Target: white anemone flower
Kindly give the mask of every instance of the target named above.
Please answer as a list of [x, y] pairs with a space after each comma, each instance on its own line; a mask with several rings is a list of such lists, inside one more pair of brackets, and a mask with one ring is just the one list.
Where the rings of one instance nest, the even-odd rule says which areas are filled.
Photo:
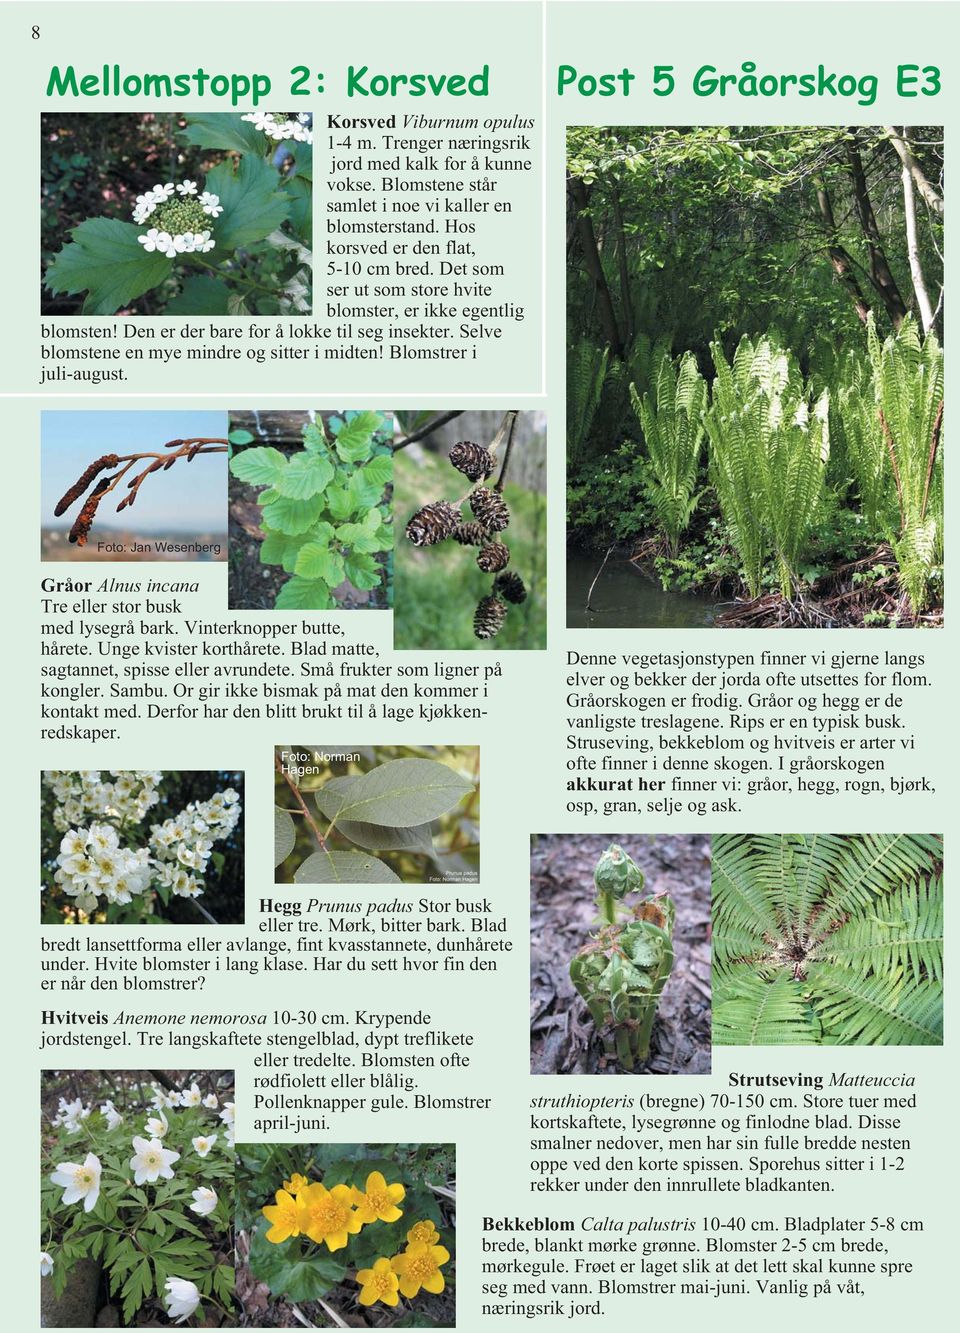
[[218, 1197], [215, 1190], [201, 1186], [193, 1191], [192, 1196], [195, 1202], [189, 1205], [190, 1210], [201, 1216], [206, 1216], [213, 1212], [217, 1205]]
[[235, 1104], [232, 1102], [225, 1102], [218, 1118], [226, 1125], [233, 1125], [235, 1118]]
[[100, 1106], [101, 1113], [107, 1121], [107, 1128], [108, 1132], [112, 1132], [118, 1128], [122, 1123], [123, 1119], [122, 1115], [117, 1111], [111, 1100], [109, 1100]]
[[160, 1110], [157, 1117], [149, 1117], [146, 1122], [145, 1127], [145, 1133], [155, 1139], [161, 1139], [167, 1134], [169, 1127], [169, 1123], [164, 1113]]
[[192, 1138], [191, 1142], [199, 1157], [203, 1158], [207, 1157], [217, 1140], [217, 1133], [209, 1136], [199, 1136]]
[[203, 1098], [202, 1104], [205, 1108], [213, 1110], [217, 1109], [219, 1104], [218, 1099], [215, 1093], [212, 1093]]
[[196, 1107], [201, 1105], [202, 1101], [202, 1097], [198, 1084], [194, 1083], [187, 1089], [183, 1089], [180, 1094], [180, 1104], [184, 1107]]
[[67, 1162], [58, 1164], [50, 1179], [56, 1185], [64, 1188], [61, 1204], [72, 1204], [83, 1200], [84, 1211], [89, 1213], [95, 1206], [99, 1197], [102, 1166], [98, 1158], [92, 1153], [88, 1153], [83, 1163], [79, 1164]]
[[170, 1276], [165, 1283], [167, 1293], [164, 1297], [169, 1317], [177, 1323], [182, 1323], [195, 1312], [200, 1302], [200, 1292], [195, 1284], [185, 1279]]
[[134, 1173], [135, 1184], [139, 1186], [146, 1182], [155, 1183], [161, 1176], [168, 1180], [174, 1177], [172, 1163], [180, 1159], [180, 1154], [163, 1148], [162, 1144], [158, 1139], [146, 1140], [136, 1136], [132, 1141], [135, 1152], [129, 1164]]
[[47, 1277], [53, 1272], [54, 1262], [52, 1256], [47, 1252], [41, 1250], [40, 1259], [40, 1273], [41, 1277]]

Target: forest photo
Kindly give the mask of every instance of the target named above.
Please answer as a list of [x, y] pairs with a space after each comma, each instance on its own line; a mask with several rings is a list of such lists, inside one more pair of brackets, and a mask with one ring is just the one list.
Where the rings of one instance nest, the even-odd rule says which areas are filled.
[[567, 620], [570, 627], [937, 627], [943, 623], [943, 132], [931, 126], [784, 127], [780, 126], [588, 127], [567, 130]]

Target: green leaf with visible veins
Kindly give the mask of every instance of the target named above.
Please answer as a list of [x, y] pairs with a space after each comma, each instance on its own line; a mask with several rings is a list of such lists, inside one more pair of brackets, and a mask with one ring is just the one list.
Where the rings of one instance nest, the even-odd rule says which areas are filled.
[[380, 482], [371, 462], [368, 466], [354, 472], [351, 476], [348, 483], [348, 493], [352, 499], [355, 510], [367, 510], [376, 505], [381, 498], [385, 486]]
[[279, 609], [326, 610], [334, 606], [328, 585], [321, 579], [309, 580], [295, 576], [282, 586], [278, 594], [275, 605]]
[[172, 274], [171, 261], [156, 252], [148, 253], [137, 240], [144, 228], [117, 219], [93, 218], [80, 223], [72, 232], [72, 241], [58, 253], [46, 270], [45, 283], [52, 292], [73, 294], [87, 291], [82, 313], [86, 315], [109, 315], [160, 284]]
[[281, 477], [275, 484], [280, 494], [287, 497], [297, 499], [305, 499], [324, 491], [334, 474], [334, 466], [328, 457], [304, 452], [294, 456]]
[[254, 1235], [250, 1250], [250, 1268], [254, 1275], [268, 1285], [273, 1294], [295, 1302], [308, 1302], [320, 1299], [333, 1287], [344, 1279], [346, 1266], [324, 1252], [316, 1249], [309, 1257], [304, 1257], [292, 1246], [270, 1244], [258, 1230]]
[[360, 462], [370, 458], [373, 445], [373, 433], [382, 427], [383, 421], [381, 414], [373, 411], [364, 411], [342, 426], [335, 439], [335, 446], [341, 459], [346, 462]]
[[324, 506], [323, 496], [314, 496], [307, 499], [293, 499], [280, 495], [275, 489], [261, 494], [260, 501], [263, 506], [262, 516], [265, 524], [269, 527], [294, 536], [307, 531], [316, 523]]
[[380, 569], [373, 557], [368, 554], [352, 554], [347, 557], [345, 563], [345, 577], [358, 589], [370, 590], [378, 586], [381, 582]]
[[207, 149], [219, 149], [253, 155], [257, 157], [265, 157], [271, 143], [251, 122], [243, 120], [241, 113], [215, 113], [207, 115], [187, 114], [187, 126], [178, 132], [188, 143]]
[[212, 230], [216, 246], [213, 255], [222, 250], [232, 250], [264, 239], [285, 222], [290, 204], [279, 188], [276, 170], [263, 159], [247, 155], [241, 158], [238, 170], [234, 171], [229, 161], [222, 162], [207, 174], [204, 189], [218, 195], [224, 213], [214, 221]]
[[275, 866], [279, 866], [286, 858], [293, 849], [296, 841], [296, 832], [294, 822], [290, 815], [286, 810], [275, 808]]
[[231, 473], [240, 480], [252, 485], [273, 486], [282, 478], [288, 467], [287, 459], [281, 452], [271, 447], [259, 447], [244, 450], [235, 454], [231, 459], [229, 465]]
[[330, 587], [335, 587], [344, 580], [344, 562], [342, 557], [325, 543], [318, 541], [309, 541], [301, 548], [296, 561], [295, 574], [307, 579], [322, 579]]
[[[386, 762], [359, 776], [349, 789], [337, 792], [338, 805], [334, 812], [324, 809], [328, 817], [398, 827], [411, 827], [427, 823], [456, 806], [464, 796], [474, 790], [473, 785], [440, 761], [424, 759], [399, 759]], [[318, 805], [330, 786], [329, 782], [316, 798]]]
[[337, 883], [352, 884], [401, 882], [399, 877], [383, 862], [371, 855], [359, 852], [334, 850], [314, 853], [295, 872], [294, 881], [300, 883]]

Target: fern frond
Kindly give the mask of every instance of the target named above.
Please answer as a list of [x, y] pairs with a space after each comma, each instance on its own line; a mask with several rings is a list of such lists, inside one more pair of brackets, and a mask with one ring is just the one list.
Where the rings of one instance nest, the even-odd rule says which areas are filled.
[[722, 987], [713, 991], [712, 1035], [713, 1045], [771, 1046], [815, 1044], [820, 1036], [820, 1023], [803, 996], [800, 984], [786, 973], [770, 983], [744, 969], [741, 975], [732, 975]]
[[859, 977], [844, 969], [818, 963], [811, 967], [807, 984], [812, 1004], [822, 1023], [825, 1036], [831, 1045], [922, 1045], [941, 1044], [943, 1033], [943, 988], [936, 982], [914, 983], [900, 968], [890, 974]]
[[943, 981], [943, 903], [941, 878], [936, 876], [928, 881], [921, 879], [893, 890], [864, 913], [852, 918], [818, 947], [816, 958], [866, 977], [870, 972], [892, 974], [899, 971], [919, 983], [930, 980]]

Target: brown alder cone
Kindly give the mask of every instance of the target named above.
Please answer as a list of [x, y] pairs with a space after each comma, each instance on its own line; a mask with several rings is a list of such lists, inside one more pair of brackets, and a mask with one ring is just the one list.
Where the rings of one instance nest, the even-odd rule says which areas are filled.
[[469, 501], [474, 517], [491, 532], [500, 532], [508, 526], [510, 517], [508, 506], [499, 492], [483, 487], [478, 487], [470, 494]]
[[87, 488], [97, 475], [105, 469], [115, 467], [119, 461], [119, 456], [115, 454], [106, 454], [93, 461], [57, 503], [54, 512], [55, 516], [59, 517], [68, 509], [79, 496], [86, 492]]
[[436, 501], [423, 507], [412, 516], [406, 527], [406, 537], [416, 546], [434, 545], [452, 536], [460, 524], [461, 516], [459, 510], [447, 501]]
[[74, 523], [69, 535], [69, 541], [81, 547], [85, 545], [100, 502], [109, 485], [109, 478], [102, 478], [97, 484], [88, 497]]
[[452, 466], [475, 482], [486, 480], [496, 468], [496, 458], [484, 447], [474, 442], [462, 441], [455, 444], [449, 452], [448, 459]]
[[465, 546], [469, 545], [482, 546], [490, 540], [490, 535], [484, 525], [475, 522], [463, 522], [459, 524], [453, 535], [456, 541]]
[[518, 605], [524, 601], [527, 595], [527, 591], [523, 579], [513, 571], [507, 571], [498, 575], [494, 585], [494, 592], [509, 602]]
[[477, 556], [477, 564], [484, 573], [496, 573], [506, 567], [510, 559], [510, 552], [508, 547], [503, 543], [495, 541], [482, 547]]
[[476, 637], [483, 640], [494, 637], [502, 627], [508, 609], [505, 603], [494, 596], [487, 596], [480, 601], [476, 609], [474, 620], [474, 632]]

